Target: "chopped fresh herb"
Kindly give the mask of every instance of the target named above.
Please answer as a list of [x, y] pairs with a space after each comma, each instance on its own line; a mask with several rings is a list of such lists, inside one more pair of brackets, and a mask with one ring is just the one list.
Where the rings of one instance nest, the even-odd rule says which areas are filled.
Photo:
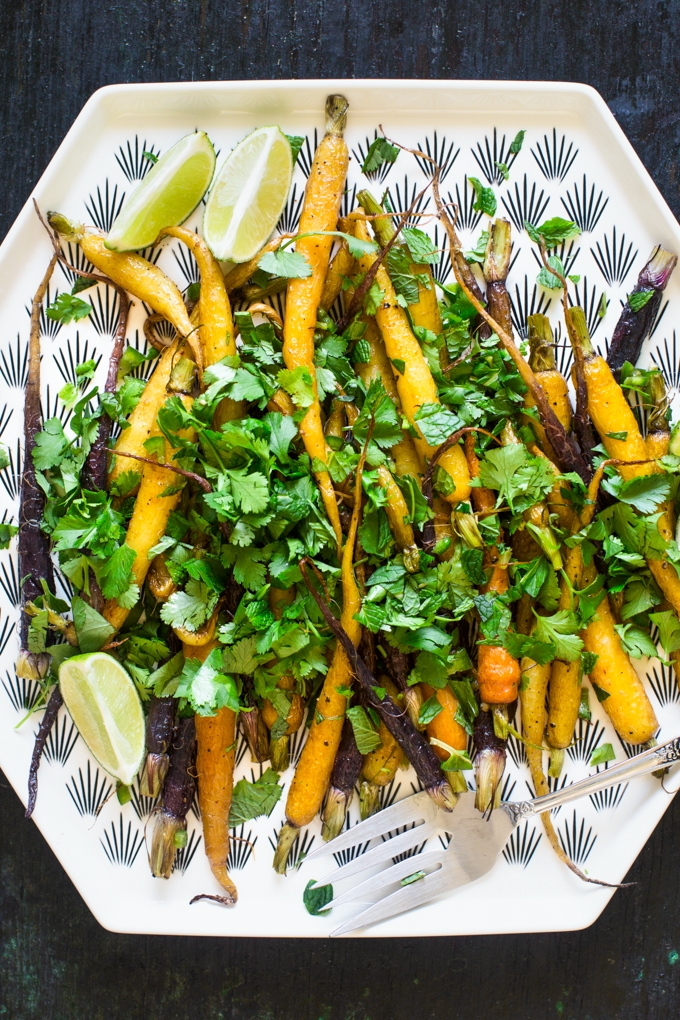
[[369, 719], [366, 710], [361, 706], [357, 705], [347, 709], [347, 716], [352, 726], [358, 750], [362, 754], [367, 754], [381, 746], [381, 740], [378, 733]]
[[606, 699], [610, 697], [610, 692], [605, 690], [597, 684], [591, 679], [591, 684], [596, 694], [597, 698], [600, 703], [604, 702]]
[[305, 140], [304, 136], [286, 135], [286, 137], [291, 147], [293, 166], [297, 162], [297, 158]]
[[322, 916], [332, 909], [326, 906], [333, 898], [333, 888], [331, 884], [320, 886], [316, 885], [316, 880], [311, 879], [307, 884], [303, 893], [303, 902], [306, 909], [311, 916]]
[[394, 163], [399, 153], [399, 149], [388, 142], [386, 138], [379, 136], [371, 143], [361, 168], [361, 172], [365, 174], [373, 173], [377, 170], [385, 163]]
[[592, 753], [589, 763], [589, 767], [597, 766], [616, 759], [616, 755], [611, 743], [606, 743], [598, 746]]
[[279, 250], [265, 253], [258, 262], [258, 268], [274, 276], [286, 278], [306, 278], [312, 275], [312, 268], [304, 255], [292, 251], [279, 249]]
[[636, 313], [642, 309], [650, 300], [653, 296], [655, 292], [652, 288], [648, 288], [646, 289], [636, 290], [628, 295], [628, 303], [632, 311]]
[[510, 153], [514, 155], [518, 154], [521, 150], [523, 143], [526, 130], [521, 130], [517, 132], [517, 133], [511, 144], [509, 149]]
[[592, 717], [589, 701], [589, 691], [584, 686], [581, 691], [578, 714], [578, 718], [588, 722], [590, 722]]
[[260, 778], [253, 782], [243, 779], [239, 780], [234, 786], [232, 800], [229, 812], [229, 828], [236, 828], [245, 822], [265, 815], [269, 816], [282, 795], [283, 790], [279, 783], [279, 774], [271, 768], [267, 768]]
[[538, 244], [543, 242], [547, 250], [552, 249], [565, 242], [577, 236], [582, 232], [576, 223], [559, 217], [555, 217], [545, 221], [539, 226], [535, 226], [525, 221], [524, 226], [532, 241]]
[[444, 709], [435, 695], [425, 701], [421, 707], [419, 714], [418, 720], [419, 726], [426, 726]]
[[89, 315], [92, 310], [92, 306], [86, 302], [79, 298], [67, 293], [61, 293], [47, 309], [46, 313], [47, 317], [64, 325], [66, 325], [74, 321], [79, 321]]
[[492, 188], [484, 186], [478, 178], [474, 177], [468, 177], [468, 180], [475, 192], [475, 200], [473, 204], [473, 209], [491, 216], [495, 216], [497, 205], [496, 198]]

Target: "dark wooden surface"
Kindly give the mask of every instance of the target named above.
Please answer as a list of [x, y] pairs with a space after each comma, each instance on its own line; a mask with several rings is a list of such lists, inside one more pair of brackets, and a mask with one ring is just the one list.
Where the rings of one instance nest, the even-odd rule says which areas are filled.
[[[521, 936], [356, 942], [189, 939], [113, 935], [98, 927], [36, 829], [23, 819], [19, 801], [0, 774], [0, 1020], [384, 1020], [548, 1020], [669, 1020], [680, 1012], [680, 800], [673, 803], [630, 873], [636, 887], [618, 893], [597, 924], [582, 933]], [[602, 93], [676, 214], [680, 211], [678, 156], [680, 141], [680, 4], [675, 0], [608, 1], [468, 0], [140, 0], [7, 0], [0, 5], [0, 72], [2, 197], [0, 231], [4, 235], [85, 100], [97, 87], [114, 82], [345, 76], [558, 79], [589, 82]]]

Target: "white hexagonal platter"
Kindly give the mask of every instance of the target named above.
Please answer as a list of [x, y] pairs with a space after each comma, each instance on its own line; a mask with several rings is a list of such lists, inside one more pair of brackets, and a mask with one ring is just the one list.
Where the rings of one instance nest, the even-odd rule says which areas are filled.
[[[559, 215], [575, 219], [583, 231], [565, 253], [596, 344], [603, 348], [640, 270], [655, 243], [680, 253], [680, 228], [600, 96], [586, 86], [551, 82], [349, 81], [204, 83], [114, 86], [98, 91], [85, 106], [33, 192], [38, 205], [108, 229], [124, 198], [150, 165], [144, 152], [159, 153], [195, 127], [205, 129], [223, 154], [254, 127], [277, 122], [287, 133], [306, 136], [280, 229], [294, 229], [312, 151], [322, 126], [326, 94], [340, 90], [350, 102], [347, 138], [351, 153], [347, 205], [358, 185], [367, 185], [359, 167], [378, 127], [403, 144], [430, 152], [443, 166], [442, 193], [458, 205], [463, 242], [467, 247], [479, 231], [467, 175], [495, 187], [499, 211], [513, 223], [514, 251], [509, 283], [516, 331], [525, 335], [527, 314], [542, 310], [557, 320], [557, 299], [536, 285], [538, 265], [522, 223]], [[145, 827], [153, 805], [137, 794], [124, 807], [111, 795], [113, 782], [94, 761], [62, 707], [40, 770], [36, 823], [99, 922], [113, 931], [163, 934], [325, 936], [349, 915], [341, 907], [330, 917], [309, 916], [301, 897], [309, 878], [321, 879], [339, 863], [295, 866], [284, 879], [272, 871], [272, 847], [283, 818], [284, 796], [271, 816], [252, 821], [233, 833], [229, 862], [240, 893], [233, 910], [202, 902], [189, 906], [193, 895], [218, 892], [203, 852], [201, 823], [195, 809], [189, 814], [189, 838], [168, 881], [152, 879], [146, 859]], [[582, 883], [557, 860], [535, 819], [520, 824], [492, 872], [475, 884], [365, 932], [374, 936], [471, 934], [578, 929], [594, 922], [614, 891]], [[50, 256], [50, 244], [29, 200], [0, 248], [0, 434], [12, 462], [0, 475], [0, 512], [4, 519], [17, 517], [22, 457], [23, 401], [31, 299]], [[622, 879], [670, 801], [657, 779], [649, 777], [559, 809], [553, 819], [565, 851], [589, 874], [614, 883]], [[0, 764], [23, 800], [38, 713], [17, 726], [36, 700], [37, 689], [14, 675], [19, 588], [16, 548], [0, 552]], [[42, 317], [42, 395], [45, 414], [59, 413], [56, 395], [83, 359], [100, 359], [99, 375], [104, 375], [118, 313], [115, 293], [97, 285], [90, 317], [66, 327]], [[680, 379], [675, 326], [680, 310], [680, 272], [670, 282], [640, 364], [658, 364], [675, 395]], [[585, 778], [593, 748], [610, 741], [619, 760], [636, 750], [622, 743], [594, 698], [592, 724], [581, 723], [559, 783]], [[674, 675], [656, 659], [638, 662], [661, 724], [660, 740], [680, 734], [680, 696]], [[394, 208], [405, 208], [427, 181], [428, 164], [403, 151], [395, 163], [382, 166], [369, 183], [390, 193]], [[522, 745], [511, 738], [503, 797], [516, 800], [532, 795]], [[174, 243], [165, 243], [153, 256], [183, 290], [194, 280], [195, 266]], [[386, 793], [386, 803], [416, 790], [413, 772], [400, 772]], [[320, 840], [318, 822], [305, 829], [292, 855], [295, 861]], [[143, 346], [142, 308], [132, 307], [128, 340]], [[260, 775], [239, 745], [237, 778]], [[67, 271], [56, 270], [49, 299], [73, 284]], [[520, 154], [511, 157], [508, 146], [520, 129], [527, 131]], [[423, 219], [424, 229], [443, 238], [433, 219]], [[439, 268], [441, 283], [451, 268], [446, 257]], [[504, 180], [497, 164], [508, 163], [510, 180]], [[349, 812], [352, 824], [359, 818], [356, 799]], [[431, 212], [431, 197], [424, 198], [420, 212]]]

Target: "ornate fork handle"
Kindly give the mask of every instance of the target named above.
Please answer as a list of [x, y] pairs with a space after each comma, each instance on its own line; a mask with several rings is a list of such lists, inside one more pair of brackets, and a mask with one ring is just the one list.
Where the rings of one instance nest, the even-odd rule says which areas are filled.
[[523, 802], [506, 802], [503, 806], [515, 824], [526, 818], [552, 809], [568, 802], [599, 791], [621, 782], [630, 780], [650, 773], [680, 760], [680, 736], [663, 744], [651, 748], [621, 763], [583, 780], [536, 799]]

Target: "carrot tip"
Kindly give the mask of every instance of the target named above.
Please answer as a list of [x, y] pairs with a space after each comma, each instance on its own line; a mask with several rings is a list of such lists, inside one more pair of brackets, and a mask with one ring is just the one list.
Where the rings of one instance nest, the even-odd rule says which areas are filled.
[[292, 846], [300, 831], [298, 827], [285, 823], [280, 831], [277, 846], [274, 857], [273, 866], [275, 871], [279, 874], [285, 875], [287, 866], [288, 858]]

